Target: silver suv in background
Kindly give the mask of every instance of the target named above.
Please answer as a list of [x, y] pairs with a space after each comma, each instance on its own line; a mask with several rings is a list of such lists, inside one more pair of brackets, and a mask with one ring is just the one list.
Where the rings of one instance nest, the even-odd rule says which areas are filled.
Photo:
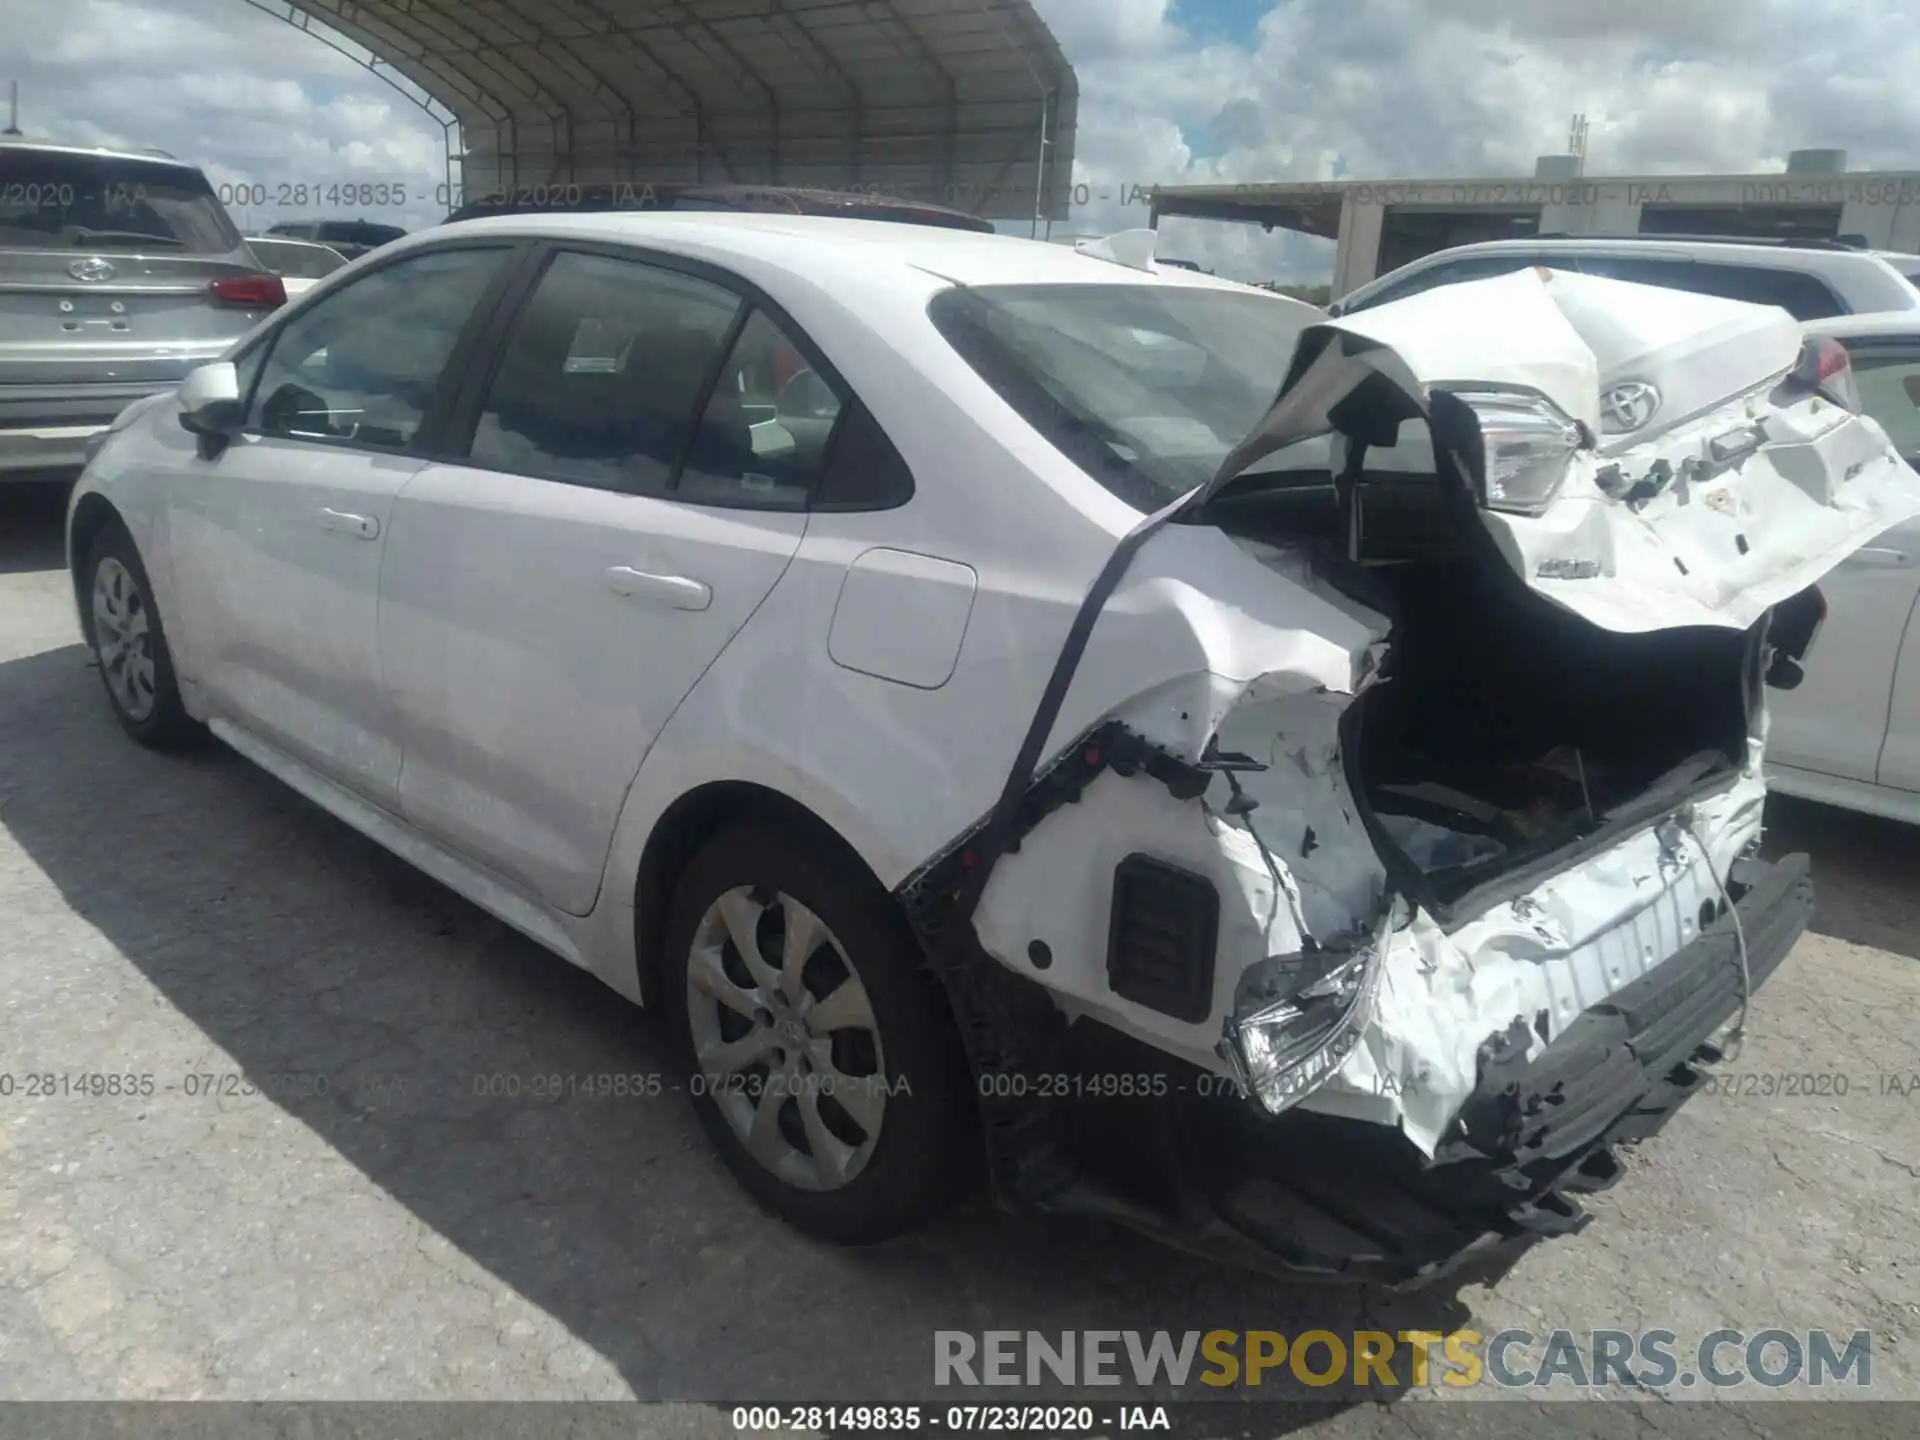
[[1803, 322], [1845, 315], [1920, 308], [1920, 291], [1893, 265], [1876, 254], [1837, 242], [1800, 242], [1790, 245], [1762, 239], [1654, 235], [1534, 238], [1494, 241], [1455, 247], [1424, 256], [1350, 292], [1329, 308], [1332, 315], [1352, 314], [1440, 286], [1536, 266], [1566, 270], [1779, 307]]
[[0, 481], [80, 467], [88, 445], [129, 403], [174, 387], [196, 363], [215, 358], [287, 297], [281, 280], [263, 272], [199, 168], [156, 156], [32, 143], [0, 142]]

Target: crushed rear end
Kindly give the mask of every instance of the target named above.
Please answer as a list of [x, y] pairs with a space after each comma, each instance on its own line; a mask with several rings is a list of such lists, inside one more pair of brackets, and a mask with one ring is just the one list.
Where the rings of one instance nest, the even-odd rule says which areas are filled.
[[[1850, 552], [1920, 511], [1920, 481], [1852, 402], [1843, 354], [1804, 343], [1785, 312], [1586, 277], [1531, 271], [1443, 289], [1303, 332], [1278, 402], [1209, 484], [1143, 525], [1069, 672], [1153, 669], [1131, 700], [1068, 734], [1039, 717], [1048, 761], [1017, 777], [1003, 805], [903, 887], [966, 1023], [1000, 1195], [1015, 1207], [1104, 1214], [1190, 1247], [1296, 1272], [1417, 1285], [1480, 1255], [1584, 1224], [1577, 1197], [1621, 1175], [1620, 1146], [1659, 1130], [1720, 1056], [1724, 1032], [1803, 932], [1813, 904], [1805, 857], [1760, 860], [1767, 683], [1789, 683], [1818, 623], [1818, 579]], [[1297, 448], [1318, 446], [1327, 469], [1299, 468]]]

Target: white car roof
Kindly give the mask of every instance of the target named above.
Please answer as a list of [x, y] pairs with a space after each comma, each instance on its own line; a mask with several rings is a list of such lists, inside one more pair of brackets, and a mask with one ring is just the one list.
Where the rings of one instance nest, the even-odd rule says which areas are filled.
[[1293, 304], [1302, 303], [1233, 281], [1170, 266], [1149, 273], [1077, 253], [1068, 247], [1023, 238], [868, 219], [745, 212], [635, 211], [588, 214], [498, 216], [457, 222], [418, 232], [386, 250], [474, 234], [586, 240], [644, 246], [725, 266], [749, 262], [800, 273], [833, 289], [836, 281], [852, 288], [872, 280], [877, 269], [891, 271], [890, 280], [915, 277], [930, 294], [953, 283], [972, 285], [1031, 283], [1156, 284], [1264, 295]]
[[65, 144], [52, 141], [12, 137], [0, 137], [0, 149], [27, 150], [50, 154], [75, 156], [94, 159], [123, 160], [178, 167], [185, 170], [198, 172], [199, 166], [159, 150], [127, 150], [110, 147], [87, 147]]
[[1650, 260], [1684, 257], [1689, 260], [1775, 272], [1794, 272], [1820, 278], [1853, 313], [1889, 309], [1896, 295], [1905, 294], [1920, 308], [1920, 288], [1877, 252], [1840, 246], [1818, 247], [1647, 235], [1638, 237], [1612, 236], [1533, 238], [1522, 237], [1469, 243], [1436, 251], [1363, 283], [1340, 299], [1343, 307], [1367, 303], [1387, 286], [1439, 264], [1479, 256], [1564, 254]]
[[1839, 338], [1866, 337], [1887, 335], [1920, 337], [1920, 309], [1840, 316], [1807, 322], [1802, 326], [1805, 333]]
[[1875, 252], [1845, 247], [1813, 246], [1688, 238], [1650, 233], [1640, 236], [1590, 236], [1517, 237], [1464, 243], [1433, 253], [1446, 255], [1497, 254], [1509, 251], [1544, 252], [1614, 253], [1631, 256], [1682, 254], [1765, 264], [1769, 256], [1791, 255], [1798, 261], [1873, 256]]

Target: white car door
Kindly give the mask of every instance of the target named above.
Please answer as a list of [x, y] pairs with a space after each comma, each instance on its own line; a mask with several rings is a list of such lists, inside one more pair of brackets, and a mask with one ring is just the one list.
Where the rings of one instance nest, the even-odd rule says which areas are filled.
[[[1897, 527], [1860, 554], [1885, 585], [1887, 604], [1877, 615], [1870, 611], [1860, 624], [1887, 632], [1876, 637], [1876, 645], [1898, 645], [1897, 660], [1890, 666], [1891, 688], [1885, 708], [1886, 730], [1875, 777], [1880, 785], [1920, 793], [1920, 642], [1915, 622], [1920, 616], [1920, 521]], [[1865, 411], [1878, 421], [1910, 464], [1920, 468], [1920, 325], [1911, 335], [1846, 338]]]
[[814, 444], [755, 418], [755, 376], [790, 372], [794, 347], [731, 287], [628, 256], [560, 248], [504, 333], [494, 374], [462, 403], [459, 431], [472, 434], [468, 463], [429, 465], [396, 503], [382, 586], [380, 654], [406, 750], [398, 794], [411, 823], [565, 913], [592, 909], [620, 806], [647, 750], [669, 716], [782, 575], [805, 532], [807, 492], [827, 431]]
[[449, 396], [449, 361], [511, 251], [498, 245], [461, 247], [400, 258], [297, 313], [240, 362], [253, 391], [246, 430], [223, 449], [193, 459], [173, 491], [172, 535], [184, 629], [191, 635], [194, 677], [211, 709], [376, 803], [391, 805], [401, 757], [378, 661], [378, 583], [394, 498], [422, 466], [423, 427]]
[[[1771, 692], [1772, 725], [1768, 748], [1769, 763], [1856, 781], [1920, 790], [1920, 721], [1914, 701], [1920, 693], [1920, 657], [1910, 658], [1909, 621], [1920, 594], [1920, 522], [1908, 522], [1871, 541], [1820, 582], [1828, 613], [1805, 669], [1805, 681], [1792, 692]], [[1883, 427], [1910, 464], [1920, 460], [1920, 330], [1912, 336], [1841, 337], [1850, 354], [1865, 411]], [[1903, 671], [1908, 694], [1904, 705], [1895, 692]]]

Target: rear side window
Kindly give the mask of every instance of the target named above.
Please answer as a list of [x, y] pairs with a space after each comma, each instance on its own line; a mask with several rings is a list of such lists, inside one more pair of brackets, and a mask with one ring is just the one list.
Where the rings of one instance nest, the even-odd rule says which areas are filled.
[[469, 452], [474, 463], [491, 468], [607, 489], [659, 492], [665, 489], [694, 425], [696, 409], [725, 353], [742, 301], [730, 290], [698, 278], [635, 261], [565, 251], [555, 258], [511, 326], [479, 416]]
[[1583, 256], [1578, 264], [1584, 273], [1782, 308], [1801, 322], [1848, 313], [1824, 282], [1806, 273], [1753, 266], [1607, 256]]
[[403, 449], [412, 444], [438, 392], [447, 363], [462, 332], [508, 252], [503, 248], [460, 248], [407, 257], [351, 282], [290, 319], [272, 343], [255, 389], [248, 426], [259, 433], [286, 438], [340, 442], [381, 449]]
[[804, 507], [824, 462], [844, 403], [838, 388], [810, 366], [798, 348], [765, 313], [756, 309], [749, 317], [720, 372], [689, 447], [675, 494], [693, 502], [760, 508], [798, 509]]
[[17, 149], [0, 145], [0, 248], [150, 250], [161, 253], [225, 254], [238, 249], [242, 241], [225, 210], [199, 170], [133, 159]]

